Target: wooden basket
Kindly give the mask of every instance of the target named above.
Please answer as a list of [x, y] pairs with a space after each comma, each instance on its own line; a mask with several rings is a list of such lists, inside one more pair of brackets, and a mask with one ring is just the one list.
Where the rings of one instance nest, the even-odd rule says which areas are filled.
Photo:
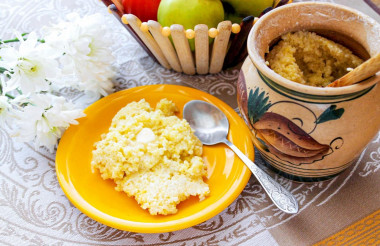
[[[236, 65], [245, 59], [248, 55], [246, 46], [248, 34], [254, 23], [259, 19], [252, 16], [245, 17], [240, 24], [232, 24], [229, 20], [220, 22], [216, 28], [209, 28], [204, 24], [199, 24], [194, 27], [194, 30], [189, 29], [185, 30], [183, 26], [178, 24], [174, 24], [169, 27], [163, 27], [156, 21], [150, 20], [147, 22], [143, 22], [136, 16], [132, 14], [126, 14], [120, 1], [118, 0], [101, 0], [108, 8], [109, 12], [115, 16], [150, 56], [164, 67], [170, 69], [190, 75], [199, 74], [217, 73], [226, 68]], [[260, 16], [275, 8], [293, 2], [290, 0], [278, 0], [274, 2], [274, 7], [270, 7], [264, 10]], [[195, 52], [191, 51], [188, 39], [195, 38]], [[209, 45], [209, 37], [214, 38], [213, 42]], [[171, 36], [173, 42], [170, 41], [169, 36]]]

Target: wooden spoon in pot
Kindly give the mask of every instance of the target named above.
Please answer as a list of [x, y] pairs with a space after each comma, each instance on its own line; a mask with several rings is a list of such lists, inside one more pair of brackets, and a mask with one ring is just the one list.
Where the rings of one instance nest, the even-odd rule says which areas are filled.
[[354, 84], [372, 76], [377, 73], [380, 69], [380, 53], [378, 53], [378, 54], [373, 57], [372, 57], [342, 77], [327, 85], [327, 87], [340, 87]]

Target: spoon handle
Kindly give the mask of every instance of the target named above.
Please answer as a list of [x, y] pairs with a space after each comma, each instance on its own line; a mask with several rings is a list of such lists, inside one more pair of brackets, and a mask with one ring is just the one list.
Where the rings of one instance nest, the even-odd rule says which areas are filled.
[[230, 147], [246, 165], [251, 171], [255, 176], [264, 189], [267, 193], [270, 198], [277, 207], [284, 212], [291, 214], [294, 214], [298, 212], [298, 203], [295, 197], [286, 189], [277, 182], [265, 172], [261, 169], [246, 156], [232, 143], [225, 138], [224, 143]]

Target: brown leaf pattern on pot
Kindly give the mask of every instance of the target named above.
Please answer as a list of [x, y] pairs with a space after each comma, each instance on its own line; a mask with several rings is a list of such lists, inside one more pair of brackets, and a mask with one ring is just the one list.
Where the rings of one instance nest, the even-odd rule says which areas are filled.
[[282, 159], [295, 164], [308, 163], [319, 158], [328, 152], [330, 148], [329, 145], [320, 144], [294, 123], [288, 119], [278, 114], [270, 112], [266, 112], [253, 126], [261, 135], [263, 138], [262, 140], [266, 143], [270, 151], [277, 155]]
[[305, 164], [309, 164], [321, 159], [325, 155], [330, 152], [331, 148], [328, 144], [322, 144], [318, 142], [301, 128], [292, 121], [285, 117], [274, 112], [270, 112], [270, 109], [273, 104], [269, 100], [269, 96], [266, 95], [265, 91], [260, 92], [260, 88], [256, 88], [255, 90], [251, 89], [248, 98], [246, 111], [242, 107], [243, 112], [247, 112], [245, 118], [249, 118], [249, 123], [253, 128], [257, 138], [261, 141], [265, 143], [265, 147], [273, 154], [282, 160], [295, 165]]

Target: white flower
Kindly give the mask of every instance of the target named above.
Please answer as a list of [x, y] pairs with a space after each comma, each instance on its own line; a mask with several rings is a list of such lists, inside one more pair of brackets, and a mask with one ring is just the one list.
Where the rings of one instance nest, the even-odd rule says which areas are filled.
[[10, 111], [12, 108], [11, 104], [9, 102], [9, 98], [3, 95], [0, 95], [0, 126], [3, 126], [5, 123], [9, 118], [8, 118], [10, 115]]
[[96, 94], [105, 96], [112, 92], [112, 84], [109, 79], [114, 76], [114, 71], [111, 66], [115, 59], [110, 49], [112, 43], [110, 39], [104, 35], [107, 33], [107, 28], [104, 24], [104, 17], [99, 14], [90, 15], [82, 18], [76, 13], [72, 13], [66, 17], [71, 22], [61, 22], [57, 25], [50, 28], [44, 28], [47, 35], [45, 38], [46, 44], [50, 46], [64, 54], [60, 60], [63, 66], [63, 71], [66, 76], [71, 75], [72, 81], [69, 85], [77, 84], [77, 88], [81, 90], [90, 91]]
[[9, 46], [5, 46], [0, 49], [0, 67], [3, 67], [8, 70], [6, 73], [11, 78], [6, 82], [7, 86], [7, 91], [10, 91], [19, 88], [25, 93], [30, 93], [44, 91], [49, 91], [49, 84], [59, 76], [60, 71], [58, 67], [58, 63], [54, 54], [49, 47], [38, 42], [36, 33], [33, 32], [28, 35], [27, 41], [24, 41], [19, 34], [20, 45], [18, 50]]
[[4, 125], [6, 121], [9, 121], [9, 119], [12, 115], [12, 113], [11, 113], [13, 108], [11, 103], [9, 101], [9, 97], [6, 96], [4, 91], [5, 87], [5, 83], [4, 76], [1, 76], [0, 79], [0, 121], [0, 127]]
[[96, 100], [99, 99], [100, 95], [105, 96], [112, 92], [113, 90], [113, 83], [109, 80], [105, 80], [100, 83], [98, 82], [100, 81], [92, 80], [86, 80], [79, 84], [79, 85], [78, 89], [87, 91], [94, 95], [94, 97], [92, 97]]
[[34, 94], [30, 96], [28, 105], [24, 107], [18, 115], [19, 119], [19, 124], [15, 131], [15, 136], [20, 140], [25, 142], [34, 140], [36, 148], [43, 146], [46, 146], [52, 153], [58, 139], [59, 139], [66, 128], [71, 124], [79, 124], [75, 119], [80, 118], [85, 116], [81, 109], [77, 109], [73, 103], [67, 102], [65, 98], [52, 95], [53, 94]]
[[36, 148], [45, 146], [52, 152], [63, 132], [71, 124], [79, 124], [75, 119], [86, 116], [82, 110], [75, 107], [72, 102], [67, 102], [65, 98], [56, 96], [62, 87], [72, 87], [69, 89], [78, 89], [85, 92], [84, 98], [89, 97], [94, 100], [107, 95], [113, 91], [113, 84], [110, 79], [115, 75], [112, 66], [115, 60], [110, 49], [112, 44], [111, 39], [105, 35], [108, 30], [102, 15], [97, 14], [81, 18], [78, 14], [67, 15], [69, 21], [61, 22], [54, 26], [46, 29], [48, 35], [44, 37], [45, 43], [39, 42], [35, 33], [30, 33], [24, 41], [20, 34], [16, 34], [20, 42], [18, 48], [2, 44], [0, 48], [0, 67], [6, 76], [0, 78], [0, 126], [4, 121], [12, 126], [15, 137], [19, 140], [26, 142], [33, 140]]

